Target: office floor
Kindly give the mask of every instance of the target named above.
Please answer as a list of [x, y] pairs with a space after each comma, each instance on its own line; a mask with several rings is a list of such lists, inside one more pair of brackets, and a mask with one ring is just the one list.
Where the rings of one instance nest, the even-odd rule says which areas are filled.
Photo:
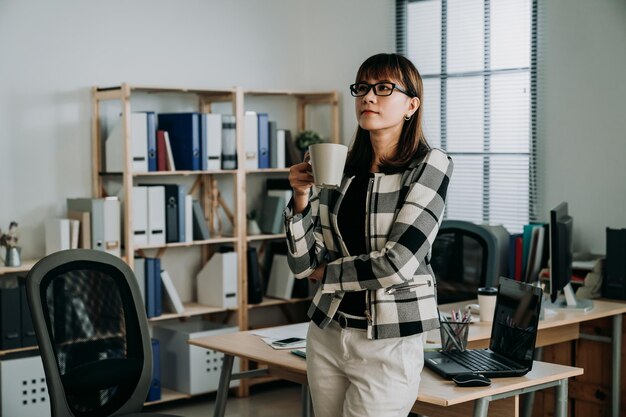
[[[301, 386], [285, 381], [279, 381], [251, 388], [253, 393], [248, 397], [244, 398], [229, 397], [226, 409], [225, 417], [297, 417], [301, 415]], [[180, 417], [213, 417], [215, 402], [215, 393], [163, 405], [149, 407], [143, 411], [167, 413]], [[411, 413], [408, 417], [418, 417]]]
[[[298, 385], [282, 381], [253, 387], [251, 396], [244, 398], [237, 398], [230, 395], [226, 408], [225, 417], [288, 417], [299, 416], [301, 411], [300, 398], [302, 388]], [[213, 415], [215, 403], [215, 394], [208, 395], [163, 405], [149, 407], [144, 411], [153, 412], [169, 413], [181, 417], [209, 417]]]

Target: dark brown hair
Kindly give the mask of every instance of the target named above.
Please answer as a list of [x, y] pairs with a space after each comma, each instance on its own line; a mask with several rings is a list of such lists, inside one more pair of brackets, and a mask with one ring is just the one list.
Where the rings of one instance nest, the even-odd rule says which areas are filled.
[[[379, 164], [379, 171], [387, 174], [401, 171], [415, 158], [425, 155], [430, 149], [422, 130], [423, 86], [422, 79], [416, 67], [403, 55], [382, 53], [369, 57], [360, 67], [356, 76], [356, 82], [370, 79], [391, 80], [395, 81], [413, 97], [417, 97], [421, 101], [418, 109], [409, 120], [405, 121], [401, 133], [395, 152], [392, 156], [382, 159]], [[370, 170], [373, 156], [373, 151], [370, 139], [370, 133], [359, 126], [347, 157], [345, 173], [352, 174]]]

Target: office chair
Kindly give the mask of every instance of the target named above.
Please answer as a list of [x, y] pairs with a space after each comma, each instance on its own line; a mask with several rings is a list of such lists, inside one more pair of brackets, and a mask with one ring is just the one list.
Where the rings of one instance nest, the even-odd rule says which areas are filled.
[[101, 251], [77, 249], [53, 253], [37, 262], [26, 277], [27, 295], [46, 377], [53, 417], [101, 417], [112, 416], [137, 417], [145, 415], [171, 417], [164, 414], [140, 414], [148, 392], [152, 377], [152, 353], [145, 310], [135, 277], [128, 265], [119, 258]]
[[431, 264], [437, 280], [437, 298], [439, 304], [475, 299], [477, 295], [477, 288], [497, 285], [500, 275], [506, 275], [509, 233], [501, 226], [480, 225], [468, 221], [456, 220], [444, 220], [441, 225], [437, 236], [433, 244], [432, 251]]

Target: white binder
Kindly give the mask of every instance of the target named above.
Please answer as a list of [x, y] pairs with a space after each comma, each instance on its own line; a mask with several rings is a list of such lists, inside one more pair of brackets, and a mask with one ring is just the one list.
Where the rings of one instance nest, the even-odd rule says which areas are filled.
[[165, 228], [166, 221], [165, 216], [165, 186], [149, 186], [148, 188], [148, 211], [147, 215], [148, 219], [148, 245], [161, 245], [165, 244], [166, 237]]
[[166, 270], [161, 270], [161, 279], [163, 284], [164, 292], [166, 296], [164, 299], [166, 307], [169, 311], [178, 314], [184, 313], [184, 307], [179, 295], [175, 287], [169, 274]]
[[222, 114], [204, 114], [201, 116], [205, 118], [206, 136], [201, 140], [204, 140], [203, 146], [207, 149], [206, 155], [207, 157], [207, 170], [221, 169], [222, 137]]
[[68, 210], [79, 211], [88, 211], [91, 215], [91, 227], [92, 249], [105, 251], [119, 257], [121, 255], [120, 240], [121, 229], [120, 218], [120, 200], [116, 197], [107, 197], [105, 198], [87, 198], [67, 199]]
[[103, 224], [102, 224], [104, 240], [103, 238], [103, 243], [104, 251], [119, 257], [121, 256], [121, 248], [120, 241], [121, 229], [120, 202], [117, 197], [107, 197], [102, 199], [103, 211]]
[[144, 307], [145, 305], [145, 301], [146, 297], [145, 290], [145, 258], [134, 258], [134, 266], [133, 271], [138, 284], [139, 289], [143, 302]]
[[[133, 112], [130, 116], [130, 148], [131, 168], [132, 172], [148, 172], [148, 117], [146, 112]], [[123, 172], [125, 167], [124, 156], [124, 139], [123, 117], [121, 115], [105, 141], [105, 168], [107, 172]]]
[[277, 130], [276, 137], [276, 147], [275, 145], [276, 153], [276, 168], [286, 168], [286, 143], [285, 130], [281, 129]]
[[45, 243], [46, 255], [59, 251], [71, 248], [70, 241], [70, 219], [48, 219], [45, 223]]
[[191, 195], [185, 195], [185, 241], [188, 242], [193, 242], [193, 217], [192, 213], [193, 209], [193, 200]]
[[132, 186], [132, 229], [134, 245], [137, 246], [144, 246], [148, 244], [148, 187], [142, 186]]
[[237, 308], [237, 252], [218, 252], [213, 255], [198, 274], [197, 279], [198, 303], [204, 305], [222, 308]]
[[244, 133], [245, 167], [247, 169], [258, 169], [258, 120], [257, 113], [253, 111], [245, 111]]

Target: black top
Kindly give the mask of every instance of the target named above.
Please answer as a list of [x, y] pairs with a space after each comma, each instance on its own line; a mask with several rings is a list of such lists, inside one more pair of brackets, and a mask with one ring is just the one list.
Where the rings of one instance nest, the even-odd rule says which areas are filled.
[[[366, 248], [366, 204], [367, 192], [369, 180], [374, 175], [367, 172], [362, 173], [358, 173], [352, 181], [342, 201], [338, 214], [338, 226], [347, 248], [351, 256], [361, 255], [367, 253]], [[365, 316], [366, 303], [365, 302], [365, 291], [351, 291], [345, 293], [338, 309], [342, 312], [357, 316]]]

